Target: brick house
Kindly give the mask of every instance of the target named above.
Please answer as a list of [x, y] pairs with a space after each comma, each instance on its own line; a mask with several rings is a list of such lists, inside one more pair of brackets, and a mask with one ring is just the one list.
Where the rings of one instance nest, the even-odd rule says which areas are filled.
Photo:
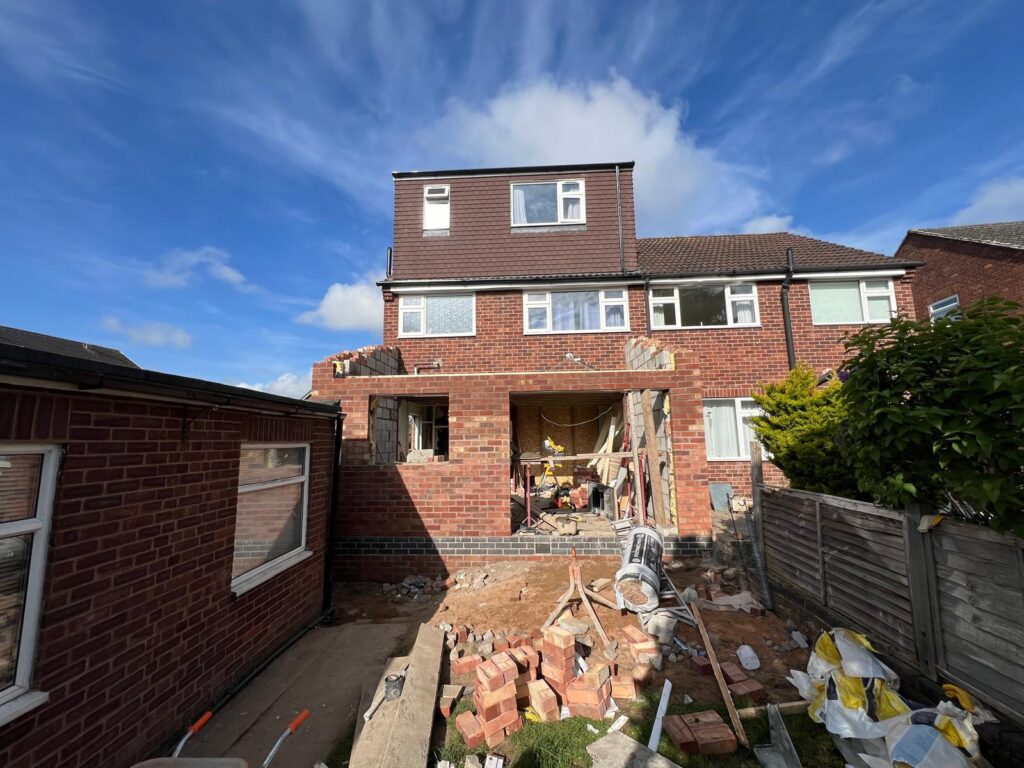
[[327, 601], [328, 525], [340, 414], [335, 405], [307, 402], [142, 369], [116, 351], [11, 329], [0, 329], [0, 763], [8, 768], [125, 766], [162, 750], [198, 715], [220, 700], [249, 673], [321, 618]]
[[[631, 162], [589, 165], [395, 173], [394, 247], [381, 288], [384, 300], [383, 345], [334, 355], [313, 367], [313, 396], [340, 400], [347, 416], [342, 475], [347, 497], [337, 510], [344, 577], [442, 570], [498, 556], [536, 557], [576, 550], [591, 554], [615, 554], [614, 538], [515, 535], [530, 489], [518, 464], [524, 457], [545, 456], [545, 437], [574, 457], [624, 447], [627, 423], [630, 447], [648, 447], [641, 400], [651, 397], [657, 462], [644, 500], [651, 518], [664, 530], [670, 553], [706, 548], [711, 531], [708, 482], [726, 482], [739, 496], [749, 492], [750, 395], [762, 381], [783, 377], [790, 366], [781, 296], [788, 283], [793, 357], [823, 371], [841, 362], [843, 334], [869, 322], [885, 322], [897, 311], [912, 315], [912, 263], [789, 233], [637, 239]], [[604, 466], [604, 481], [637, 461], [617, 455]], [[572, 479], [579, 460], [556, 469], [557, 480]], [[787, 280], [787, 248], [793, 251], [793, 269]]]
[[914, 297], [917, 317], [942, 317], [983, 298], [998, 296], [1024, 304], [1024, 221], [909, 230], [893, 258], [918, 262], [922, 265], [916, 270]]

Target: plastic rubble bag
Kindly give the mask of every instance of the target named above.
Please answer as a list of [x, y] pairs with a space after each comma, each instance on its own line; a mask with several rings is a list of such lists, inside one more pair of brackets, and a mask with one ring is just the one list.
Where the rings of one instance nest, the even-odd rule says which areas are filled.
[[886, 738], [892, 764], [904, 764], [913, 768], [969, 768], [979, 755], [977, 736], [970, 722], [970, 714], [947, 701], [935, 708], [915, 711], [895, 725]]

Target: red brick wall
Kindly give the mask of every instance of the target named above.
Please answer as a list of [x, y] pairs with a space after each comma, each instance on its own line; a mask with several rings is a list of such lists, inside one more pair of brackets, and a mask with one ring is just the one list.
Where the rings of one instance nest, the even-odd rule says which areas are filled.
[[914, 298], [918, 317], [927, 318], [929, 304], [955, 294], [959, 295], [961, 306], [968, 306], [979, 299], [998, 296], [1024, 304], [1024, 258], [1019, 250], [946, 239], [919, 234], [909, 234], [895, 256], [902, 261], [918, 261], [926, 263], [917, 269], [914, 285]]
[[[34, 685], [50, 694], [50, 702], [0, 729], [0, 764], [10, 768], [126, 766], [140, 760], [182, 728], [267, 653], [317, 617], [320, 608], [325, 538], [331, 479], [333, 424], [327, 419], [277, 418], [190, 406], [189, 441], [182, 443], [182, 406], [134, 399], [49, 392], [3, 386], [0, 390], [0, 441], [28, 441], [59, 444], [66, 450], [57, 484]], [[316, 555], [237, 598], [230, 590], [240, 445], [243, 441], [312, 441], [308, 543]]]
[[[615, 174], [613, 170], [536, 174], [398, 179], [395, 183], [393, 279], [483, 277], [588, 273], [616, 273], [621, 271], [618, 221], [616, 210]], [[511, 227], [510, 183], [584, 178], [586, 190], [586, 229], [564, 227], [545, 230]], [[450, 184], [450, 227], [448, 236], [424, 236], [422, 228], [423, 187], [432, 184]], [[636, 270], [636, 242], [631, 169], [620, 170], [623, 246], [627, 270]]]
[[[340, 399], [346, 415], [342, 468], [343, 495], [337, 511], [342, 536], [360, 537], [375, 536], [508, 536], [511, 531], [509, 503], [509, 393], [550, 392], [619, 392], [631, 389], [668, 389], [672, 404], [671, 434], [676, 485], [679, 534], [704, 536], [711, 526], [706, 502], [703, 424], [699, 403], [701, 390], [698, 368], [680, 354], [674, 371], [569, 372], [516, 374], [436, 375], [333, 378], [329, 362], [313, 367], [313, 391], [318, 399]], [[388, 466], [370, 465], [368, 440], [369, 400], [373, 395], [449, 397], [450, 458], [448, 462], [417, 465], [401, 464]]]

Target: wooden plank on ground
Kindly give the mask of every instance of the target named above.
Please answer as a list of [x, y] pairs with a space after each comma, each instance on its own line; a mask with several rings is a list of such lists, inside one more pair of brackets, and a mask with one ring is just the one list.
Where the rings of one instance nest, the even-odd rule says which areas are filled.
[[661, 524], [665, 524], [669, 522], [665, 513], [665, 505], [662, 485], [661, 458], [653, 412], [652, 390], [643, 390], [641, 397], [644, 428], [645, 449], [647, 453], [653, 503], [656, 521]]
[[392, 768], [426, 768], [430, 753], [431, 733], [435, 715], [444, 640], [444, 633], [438, 628], [425, 624], [421, 624], [414, 647], [410, 655], [410, 664], [396, 716], [396, 726], [392, 732], [382, 765]]

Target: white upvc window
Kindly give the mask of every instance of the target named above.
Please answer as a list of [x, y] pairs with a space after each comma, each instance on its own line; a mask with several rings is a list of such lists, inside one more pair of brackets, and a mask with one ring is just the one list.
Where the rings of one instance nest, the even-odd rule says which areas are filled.
[[60, 452], [56, 446], [12, 443], [0, 445], [0, 603], [4, 607], [0, 617], [0, 726], [49, 700], [47, 693], [32, 689], [34, 658], [40, 620], [51, 517]]
[[670, 287], [653, 287], [650, 291], [651, 315], [651, 328], [656, 329], [679, 329], [740, 327], [754, 327], [760, 324], [757, 289], [754, 283], [723, 284], [719, 283], [693, 283]]
[[449, 230], [450, 226], [450, 185], [444, 184], [424, 185], [423, 216], [423, 231], [431, 231]]
[[892, 280], [886, 278], [866, 279], [856, 280], [810, 281], [809, 286], [813, 325], [821, 325], [888, 323], [896, 313], [896, 299]]
[[951, 296], [929, 304], [929, 316], [932, 323], [947, 316], [953, 319], [960, 319], [960, 304], [958, 294]]
[[629, 330], [627, 293], [625, 287], [600, 290], [546, 291], [527, 291], [523, 293], [523, 322], [524, 334], [615, 332]]
[[402, 295], [399, 299], [399, 318], [398, 337], [403, 338], [428, 337], [465, 336], [475, 335], [475, 294], [446, 294]]
[[569, 224], [584, 224], [586, 220], [585, 182], [582, 178], [556, 181], [512, 183], [510, 187], [511, 197], [511, 223], [513, 227], [546, 226]]
[[750, 398], [715, 398], [703, 400], [706, 447], [707, 459], [712, 460], [727, 460], [738, 461], [750, 459], [750, 445], [755, 435], [750, 421], [761, 413], [754, 400]]
[[253, 443], [241, 445], [231, 588], [236, 595], [243, 593], [310, 556], [312, 552], [306, 548], [310, 443]]

